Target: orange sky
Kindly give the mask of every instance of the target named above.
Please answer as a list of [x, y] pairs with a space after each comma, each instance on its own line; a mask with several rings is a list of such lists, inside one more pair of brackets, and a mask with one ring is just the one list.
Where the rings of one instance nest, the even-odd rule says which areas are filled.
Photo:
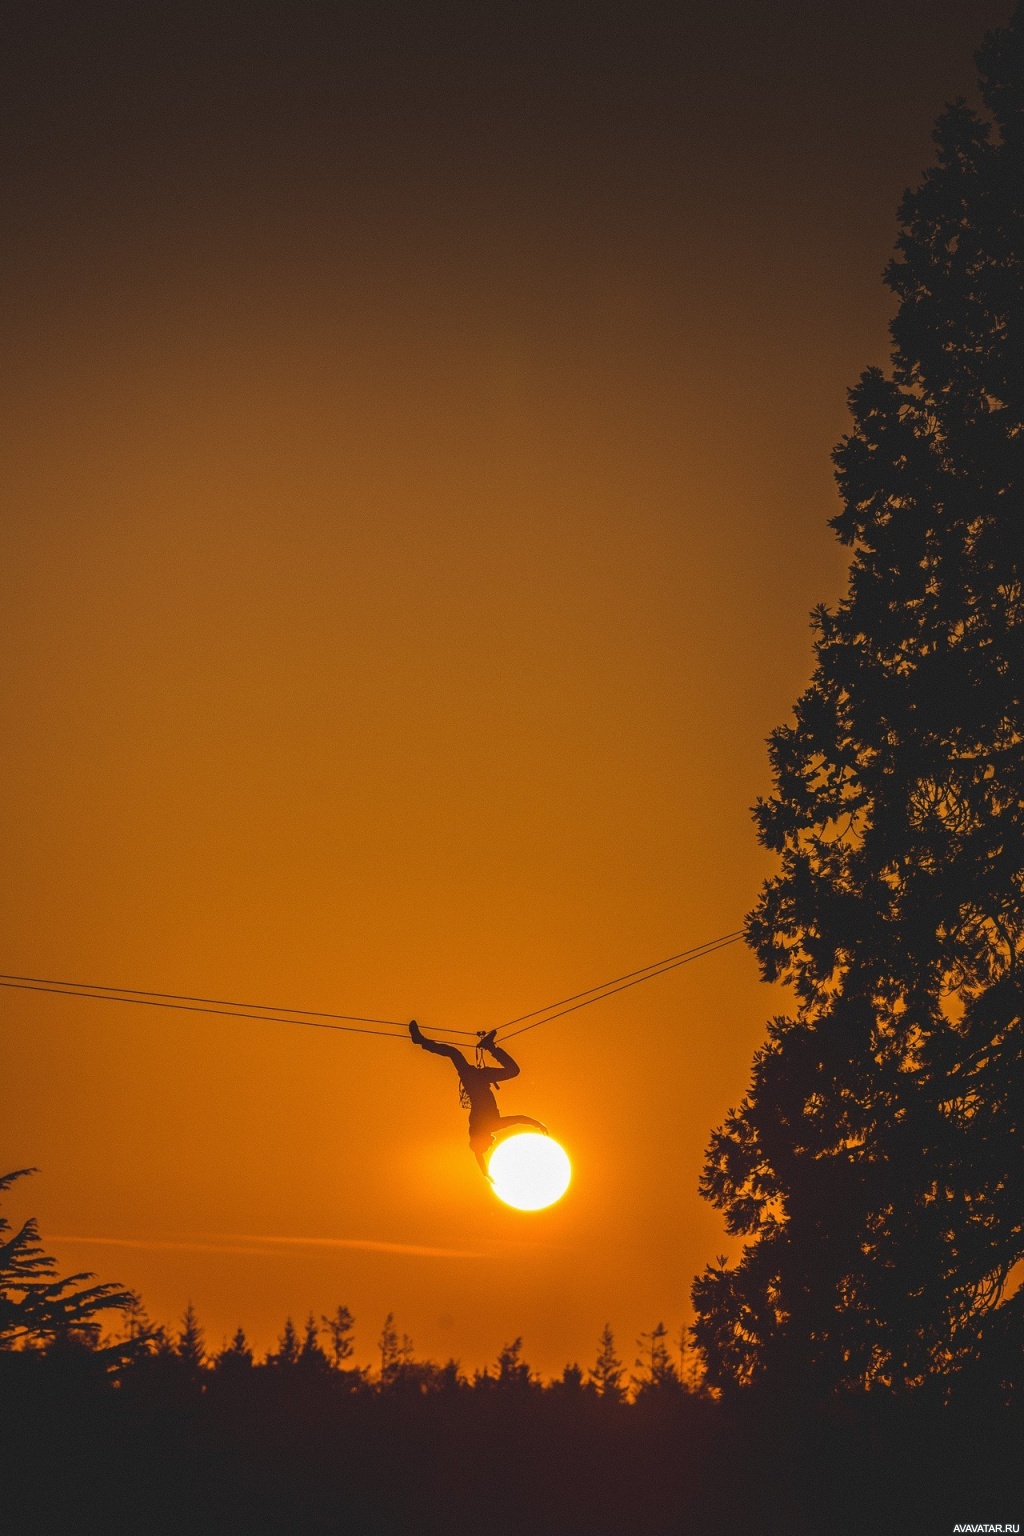
[[[828, 451], [845, 427], [844, 391], [867, 362], [885, 360], [887, 298], [880, 282], [900, 191], [929, 160], [928, 128], [944, 97], [971, 88], [970, 48], [1005, 6], [910, 5], [899, 26], [875, 3], [841, 43], [838, 6], [790, 5], [736, 56], [713, 57], [698, 20], [644, 85], [668, 11], [634, 6], [621, 79], [611, 4], [576, 64], [569, 17], [549, 55], [533, 47], [539, 12], [526, 7], [519, 86], [493, 36], [476, 37], [471, 91], [453, 88], [461, 22], [452, 8], [437, 84], [410, 13], [394, 35], [360, 34], [363, 94], [350, 114], [301, 81], [330, 75], [301, 37], [285, 64], [204, 35], [184, 58], [136, 38], [149, 107], [122, 97], [111, 35], [25, 33], [20, 126], [30, 151], [12, 155], [4, 307], [2, 786], [4, 970], [405, 1018], [436, 1028], [482, 1028], [737, 926], [766, 870], [747, 809], [768, 786], [764, 742], [810, 673], [808, 609], [842, 590], [843, 557], [824, 524], [834, 507]], [[192, 1298], [214, 1346], [240, 1322], [268, 1348], [286, 1316], [350, 1305], [365, 1360], [388, 1310], [422, 1353], [481, 1364], [518, 1333], [537, 1368], [590, 1360], [605, 1320], [631, 1363], [638, 1330], [685, 1319], [690, 1277], [728, 1244], [695, 1190], [707, 1134], [741, 1093], [773, 999], [740, 946], [526, 1035], [501, 1108], [544, 1118], [572, 1155], [576, 1181], [560, 1206], [528, 1216], [497, 1204], [476, 1170], [447, 1064], [388, 1041], [3, 993], [2, 1163], [43, 1170], [16, 1190], [15, 1213], [36, 1213], [60, 1261], [138, 1287], [153, 1317], [173, 1321]]]

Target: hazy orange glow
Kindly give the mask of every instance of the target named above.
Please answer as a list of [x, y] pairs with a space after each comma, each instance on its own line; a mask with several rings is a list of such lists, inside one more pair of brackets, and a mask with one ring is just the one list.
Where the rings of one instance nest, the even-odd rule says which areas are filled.
[[[807, 611], [841, 590], [845, 560], [825, 524], [836, 505], [827, 454], [846, 425], [845, 390], [866, 363], [885, 359], [887, 300], [877, 275], [891, 246], [896, 198], [930, 157], [929, 128], [943, 97], [970, 88], [970, 47], [1006, 7], [982, 4], [922, 33], [881, 7], [844, 8], [841, 51], [813, 21], [775, 37], [775, 7], [748, 6], [751, 37], [723, 47], [715, 8], [659, 64], [655, 8], [647, 64], [632, 21], [595, 64], [571, 30], [555, 83], [517, 97], [517, 54], [492, 104], [482, 80], [505, 56], [487, 40], [446, 63], [367, 51], [356, 91], [329, 85], [349, 54], [309, 45], [326, 82], [275, 109], [273, 89], [223, 89], [220, 47], [190, 95], [165, 68], [162, 33], [137, 69], [130, 38], [108, 42], [126, 83], [105, 117], [84, 84], [26, 65], [16, 110], [50, 116], [11, 142], [4, 283], [2, 653], [2, 970], [420, 1021], [426, 1033], [485, 1028], [738, 926], [767, 870], [747, 810], [769, 781], [763, 742], [810, 674]], [[536, 1116], [573, 1148], [573, 1192], [528, 1220], [493, 1197], [469, 1150], [454, 1075], [406, 1042], [16, 992], [1, 993], [0, 1149], [4, 1166], [42, 1169], [14, 1190], [13, 1213], [34, 1213], [63, 1263], [138, 1287], [153, 1317], [173, 1322], [192, 1299], [214, 1348], [243, 1321], [258, 1349], [272, 1345], [285, 1317], [353, 1310], [362, 1361], [389, 1311], [421, 1352], [479, 1366], [518, 1334], [537, 1369], [589, 1361], [606, 1320], [628, 1358], [639, 1331], [685, 1320], [690, 1276], [730, 1244], [695, 1190], [709, 1130], [741, 1096], [773, 999], [740, 944], [510, 1042], [522, 1075], [501, 1089], [501, 1113]], [[204, 57], [201, 17], [178, 62]]]

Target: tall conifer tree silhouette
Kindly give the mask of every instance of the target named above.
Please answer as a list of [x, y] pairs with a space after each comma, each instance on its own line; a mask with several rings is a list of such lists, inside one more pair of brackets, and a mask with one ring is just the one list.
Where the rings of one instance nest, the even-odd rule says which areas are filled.
[[814, 614], [816, 670], [791, 723], [771, 736], [774, 794], [755, 811], [761, 842], [781, 856], [781, 873], [767, 881], [746, 929], [765, 978], [793, 986], [795, 1016], [776, 1018], [755, 1061], [750, 1094], [712, 1138], [701, 1187], [748, 1246], [734, 1266], [721, 1261], [695, 1282], [696, 1336], [715, 1386], [768, 1380], [815, 1389], [962, 1382], [986, 1363], [997, 1390], [1021, 1383], [1024, 1303], [1006, 1280], [1024, 1254], [1024, 291], [1024, 5], [1008, 27], [988, 37], [977, 56], [987, 119], [960, 103], [945, 109], [936, 126], [937, 164], [901, 203], [897, 252], [885, 279], [898, 299], [891, 375], [869, 368], [849, 397], [855, 426], [834, 454], [843, 507], [831, 525], [853, 551], [847, 596]]
[[600, 1397], [619, 1402], [625, 1397], [626, 1389], [623, 1384], [624, 1368], [623, 1363], [616, 1354], [614, 1337], [610, 1323], [606, 1323], [600, 1334], [597, 1357], [588, 1377]]
[[190, 1378], [196, 1380], [200, 1378], [206, 1364], [205, 1336], [193, 1304], [190, 1299], [184, 1312], [177, 1340], [176, 1352]]

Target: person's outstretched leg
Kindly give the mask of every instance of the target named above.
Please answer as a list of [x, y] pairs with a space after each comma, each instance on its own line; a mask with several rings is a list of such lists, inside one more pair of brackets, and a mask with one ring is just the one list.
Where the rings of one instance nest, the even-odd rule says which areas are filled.
[[543, 1123], [531, 1117], [523, 1115], [500, 1116], [495, 1128], [498, 1132], [517, 1125], [524, 1125], [532, 1127], [545, 1135], [551, 1134]]
[[456, 1065], [464, 1067], [468, 1065], [465, 1056], [457, 1047], [429, 1039], [422, 1034], [417, 1023], [414, 1019], [409, 1025], [409, 1031], [412, 1041], [429, 1052], [447, 1057], [453, 1061]]

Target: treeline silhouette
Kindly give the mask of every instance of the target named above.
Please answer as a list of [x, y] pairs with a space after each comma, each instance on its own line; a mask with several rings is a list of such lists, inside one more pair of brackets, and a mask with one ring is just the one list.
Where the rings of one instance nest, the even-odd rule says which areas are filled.
[[[649, 1357], [628, 1391], [609, 1329], [589, 1371], [572, 1365], [545, 1383], [529, 1369], [518, 1338], [502, 1349], [493, 1367], [467, 1375], [455, 1363], [419, 1360], [387, 1319], [377, 1370], [355, 1368], [315, 1322], [300, 1330], [286, 1326], [276, 1350], [256, 1362], [242, 1332], [210, 1358], [191, 1308], [176, 1335], [162, 1329], [107, 1340], [72, 1331], [39, 1346], [0, 1352], [0, 1473], [5, 1530], [149, 1536], [250, 1532], [382, 1536], [460, 1531], [505, 1536], [527, 1531], [575, 1536], [720, 1528], [748, 1532], [909, 1532], [947, 1529], [954, 1514], [1008, 1522], [1020, 1511], [1017, 1463], [1024, 1425], [1020, 1406], [996, 1414], [924, 1400], [865, 1399], [821, 1410], [752, 1393], [728, 1402], [688, 1385], [672, 1362]], [[330, 1321], [344, 1341], [351, 1320], [343, 1306]]]
[[[600, 1333], [593, 1362], [544, 1381], [528, 1366], [520, 1337], [503, 1346], [492, 1366], [467, 1374], [457, 1362], [420, 1359], [389, 1313], [380, 1331], [373, 1368], [354, 1364], [356, 1319], [345, 1305], [300, 1325], [287, 1318], [275, 1348], [258, 1360], [242, 1328], [218, 1350], [208, 1350], [200, 1320], [190, 1303], [177, 1329], [151, 1323], [136, 1295], [83, 1274], [59, 1278], [31, 1219], [16, 1232], [0, 1217], [0, 1525], [11, 1532], [112, 1536], [269, 1535], [399, 1536], [467, 1531], [477, 1536], [515, 1536], [526, 1531], [572, 1536], [679, 1532], [717, 1527], [753, 1533], [929, 1531], [946, 1528], [954, 1513], [1008, 1522], [1020, 1507], [1017, 1453], [1024, 1440], [1023, 1394], [946, 1402], [940, 1394], [859, 1394], [823, 1403], [756, 1389], [716, 1395], [705, 1386], [686, 1330], [673, 1340], [661, 1322], [641, 1337], [632, 1369], [620, 1357], [610, 1324]], [[113, 1310], [123, 1315], [119, 1326], [104, 1334], [99, 1318]]]

